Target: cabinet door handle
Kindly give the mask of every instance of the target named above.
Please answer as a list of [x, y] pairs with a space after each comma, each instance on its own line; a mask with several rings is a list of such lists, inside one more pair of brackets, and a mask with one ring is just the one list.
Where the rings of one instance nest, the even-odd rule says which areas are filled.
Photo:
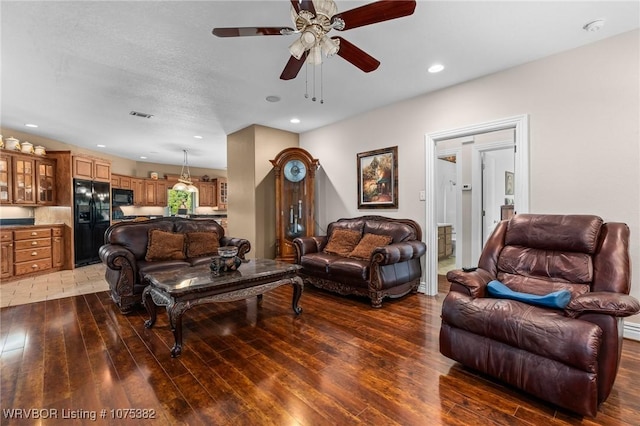
[[31, 253], [31, 256], [37, 256], [38, 252], [36, 251], [35, 251]]

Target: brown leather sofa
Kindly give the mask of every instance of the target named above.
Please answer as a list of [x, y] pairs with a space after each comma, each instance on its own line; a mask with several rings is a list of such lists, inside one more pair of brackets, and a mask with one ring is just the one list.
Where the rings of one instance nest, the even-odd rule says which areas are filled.
[[[344, 295], [369, 296], [373, 308], [380, 308], [384, 297], [396, 298], [417, 290], [422, 273], [420, 259], [426, 252], [426, 245], [421, 241], [422, 235], [420, 226], [414, 220], [404, 219], [395, 219], [379, 216], [364, 216], [360, 217], [340, 219], [327, 225], [327, 236], [300, 237], [293, 240], [296, 253], [296, 263], [303, 267], [299, 273], [305, 283]], [[388, 237], [387, 243], [379, 246], [374, 244], [362, 252], [351, 246], [342, 253], [328, 252], [330, 240], [342, 232], [336, 230], [356, 231], [355, 243], [364, 242], [366, 234], [373, 234], [373, 239]], [[361, 252], [359, 257], [348, 256], [356, 251]]]
[[[142, 292], [145, 286], [142, 279], [144, 273], [172, 268], [197, 265], [211, 262], [212, 256], [217, 255], [217, 246], [238, 246], [238, 256], [244, 259], [251, 247], [249, 241], [245, 239], [226, 237], [223, 228], [214, 219], [191, 219], [172, 217], [165, 217], [139, 222], [120, 222], [112, 225], [105, 231], [105, 244], [99, 248], [100, 258], [107, 268], [105, 278], [109, 285], [112, 299], [125, 314], [133, 310], [141, 301]], [[178, 248], [173, 252], [164, 248], [171, 244], [161, 244], [164, 237]], [[153, 241], [150, 245], [150, 235], [154, 236]], [[182, 237], [183, 247], [179, 246]]]
[[[494, 377], [551, 403], [583, 415], [595, 416], [599, 405], [609, 396], [616, 376], [623, 342], [622, 334], [623, 318], [640, 312], [640, 303], [628, 294], [630, 290], [629, 227], [621, 223], [604, 223], [598, 216], [580, 215], [544, 215], [518, 214], [508, 221], [499, 223], [483, 249], [477, 268], [474, 272], [451, 271], [446, 275], [452, 286], [443, 302], [440, 348], [442, 354], [476, 370]], [[567, 289], [571, 296], [565, 309], [533, 305], [527, 302], [490, 296], [487, 283], [497, 279], [514, 292], [537, 295], [544, 295]]]

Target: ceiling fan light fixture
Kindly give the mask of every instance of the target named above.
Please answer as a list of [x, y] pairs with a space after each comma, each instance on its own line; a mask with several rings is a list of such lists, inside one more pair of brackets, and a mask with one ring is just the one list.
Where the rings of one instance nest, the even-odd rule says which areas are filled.
[[308, 59], [308, 63], [315, 65], [318, 65], [322, 63], [322, 52], [320, 47], [316, 45], [311, 48], [309, 52]]
[[302, 42], [300, 38], [298, 38], [289, 46], [289, 50], [292, 56], [299, 60], [302, 56], [306, 49]]
[[335, 55], [339, 49], [339, 39], [332, 39], [325, 35], [320, 42], [320, 46], [323, 52], [327, 57]]

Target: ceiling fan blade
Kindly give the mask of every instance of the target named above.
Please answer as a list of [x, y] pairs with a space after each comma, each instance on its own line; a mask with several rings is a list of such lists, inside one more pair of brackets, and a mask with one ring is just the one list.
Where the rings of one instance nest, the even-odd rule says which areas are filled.
[[226, 28], [214, 28], [211, 34], [221, 37], [234, 37], [253, 36], [276, 35], [282, 35], [291, 33], [295, 31], [294, 29], [287, 27], [230, 27]]
[[368, 73], [377, 69], [380, 64], [380, 62], [353, 44], [340, 37], [333, 37], [332, 39], [339, 39], [339, 49], [337, 54], [363, 71]]
[[300, 10], [305, 10], [310, 11], [315, 17], [316, 13], [315, 8], [313, 4], [312, 0], [291, 0], [292, 5], [297, 13], [299, 14]]
[[283, 80], [287, 80], [294, 79], [297, 75], [304, 64], [306, 60], [308, 53], [306, 50], [298, 60], [293, 56], [291, 56], [284, 69], [280, 77]]
[[416, 6], [416, 1], [411, 1], [381, 0], [334, 15], [331, 20], [332, 24], [338, 19], [342, 19], [345, 23], [344, 28], [335, 27], [341, 30], [346, 30], [398, 18], [413, 14]]

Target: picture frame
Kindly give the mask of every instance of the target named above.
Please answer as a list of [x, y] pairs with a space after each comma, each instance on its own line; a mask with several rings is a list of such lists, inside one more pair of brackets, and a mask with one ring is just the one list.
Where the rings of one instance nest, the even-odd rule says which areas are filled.
[[514, 174], [513, 172], [505, 171], [505, 195], [514, 195]]
[[389, 209], [398, 208], [398, 146], [364, 152], [357, 154], [358, 202], [358, 209]]

